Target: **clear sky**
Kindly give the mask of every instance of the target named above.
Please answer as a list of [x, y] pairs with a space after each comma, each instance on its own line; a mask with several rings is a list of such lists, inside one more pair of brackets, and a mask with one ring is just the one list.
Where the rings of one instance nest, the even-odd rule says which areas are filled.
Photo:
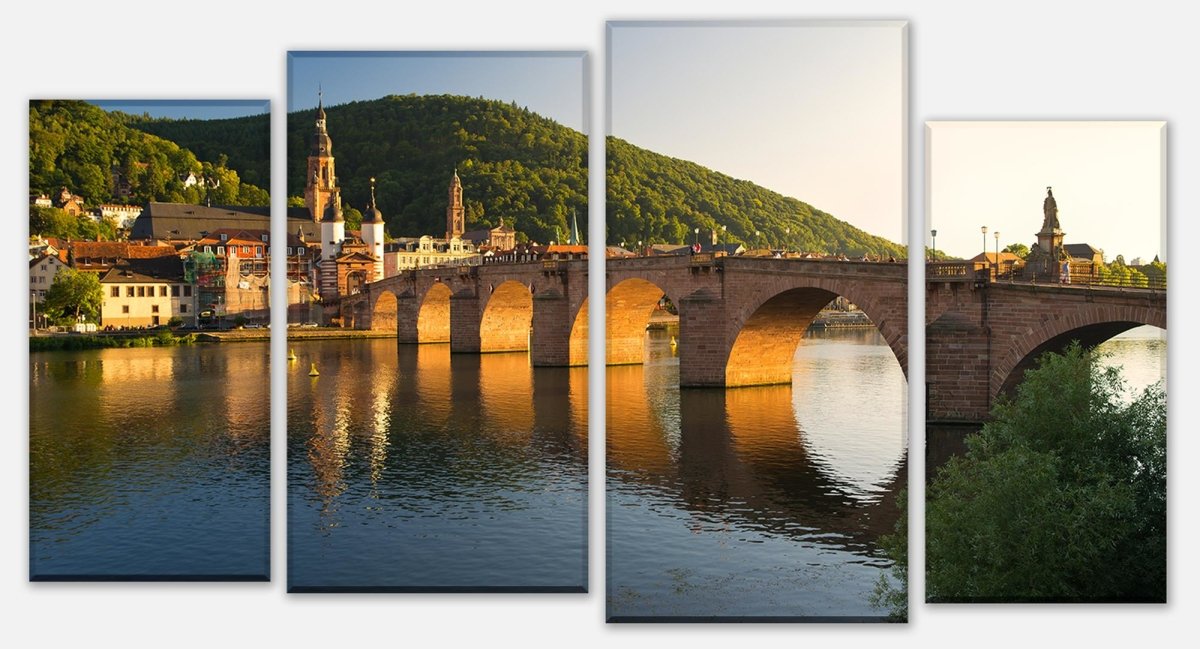
[[391, 94], [452, 94], [515, 102], [519, 105], [568, 127], [586, 133], [583, 52], [289, 52], [288, 112], [316, 107], [318, 87], [322, 89], [326, 106], [379, 98]]
[[690, 161], [803, 201], [871, 233], [899, 242], [906, 241], [904, 222], [904, 37], [901, 23], [799, 22], [764, 23], [614, 23], [610, 28], [609, 67], [610, 98], [609, 133], [651, 151]]
[[938, 231], [936, 246], [950, 255], [967, 258], [982, 252], [981, 226], [988, 226], [988, 250], [995, 250], [994, 231], [1001, 231], [1000, 249], [1013, 242], [1032, 246], [1043, 221], [1042, 205], [1047, 186], [1053, 187], [1065, 243], [1086, 243], [1105, 251], [1105, 259], [1110, 262], [1120, 253], [1129, 261], [1139, 257], [1148, 262], [1157, 254], [1166, 262], [1163, 192], [1163, 122], [936, 122], [928, 122], [929, 227]]
[[146, 113], [153, 117], [161, 117], [177, 119], [197, 119], [201, 120], [231, 118], [264, 114], [270, 111], [269, 101], [265, 100], [87, 100], [107, 111], [119, 111], [130, 114], [139, 115]]

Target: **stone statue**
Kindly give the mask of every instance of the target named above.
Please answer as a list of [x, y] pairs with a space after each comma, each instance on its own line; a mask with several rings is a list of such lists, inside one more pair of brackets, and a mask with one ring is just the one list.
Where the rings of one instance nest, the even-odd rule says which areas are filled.
[[1056, 201], [1053, 196], [1051, 187], [1047, 186], [1047, 196], [1044, 200], [1043, 207], [1044, 215], [1043, 230], [1059, 229], [1060, 226], [1057, 214], [1058, 212]]

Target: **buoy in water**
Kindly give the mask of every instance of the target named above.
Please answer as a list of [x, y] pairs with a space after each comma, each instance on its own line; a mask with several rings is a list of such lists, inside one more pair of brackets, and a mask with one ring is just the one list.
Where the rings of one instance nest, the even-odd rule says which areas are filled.
[[676, 337], [672, 336], [669, 343], [672, 348], [678, 347], [677, 346], [677, 342]]
[[315, 362], [311, 364], [311, 368], [309, 374], [307, 374], [311, 377], [314, 377], [319, 376], [319, 372], [316, 367]]
[[292, 361], [298, 360], [292, 349], [289, 349], [289, 353], [287, 357], [287, 360]]

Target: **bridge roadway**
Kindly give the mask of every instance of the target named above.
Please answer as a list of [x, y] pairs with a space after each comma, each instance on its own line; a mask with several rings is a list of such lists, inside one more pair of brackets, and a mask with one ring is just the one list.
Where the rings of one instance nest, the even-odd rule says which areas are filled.
[[[681, 387], [728, 387], [789, 383], [793, 356], [805, 330], [822, 308], [839, 295], [851, 300], [873, 321], [904, 371], [908, 372], [907, 263], [713, 256], [705, 255], [610, 259], [606, 265], [606, 364], [613, 365], [643, 362], [646, 325], [663, 297], [678, 309]], [[995, 397], [1013, 387], [1042, 351], [1060, 349], [1075, 338], [1091, 346], [1138, 325], [1166, 326], [1166, 290], [1004, 283], [944, 263], [927, 266], [927, 414], [930, 421], [983, 421]], [[400, 343], [449, 342], [452, 352], [471, 353], [529, 350], [533, 366], [586, 365], [588, 325], [586, 259], [411, 270], [369, 285], [339, 303], [344, 327], [394, 331]]]

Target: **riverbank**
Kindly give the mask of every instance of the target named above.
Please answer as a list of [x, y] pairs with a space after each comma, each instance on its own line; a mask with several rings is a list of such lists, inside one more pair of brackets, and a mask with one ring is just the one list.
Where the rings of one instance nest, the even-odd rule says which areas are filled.
[[196, 334], [186, 334], [178, 337], [170, 331], [164, 330], [151, 335], [146, 333], [132, 334], [70, 334], [36, 335], [30, 337], [30, 352], [46, 351], [115, 348], [139, 348], [163, 346], [189, 345], [198, 341]]

